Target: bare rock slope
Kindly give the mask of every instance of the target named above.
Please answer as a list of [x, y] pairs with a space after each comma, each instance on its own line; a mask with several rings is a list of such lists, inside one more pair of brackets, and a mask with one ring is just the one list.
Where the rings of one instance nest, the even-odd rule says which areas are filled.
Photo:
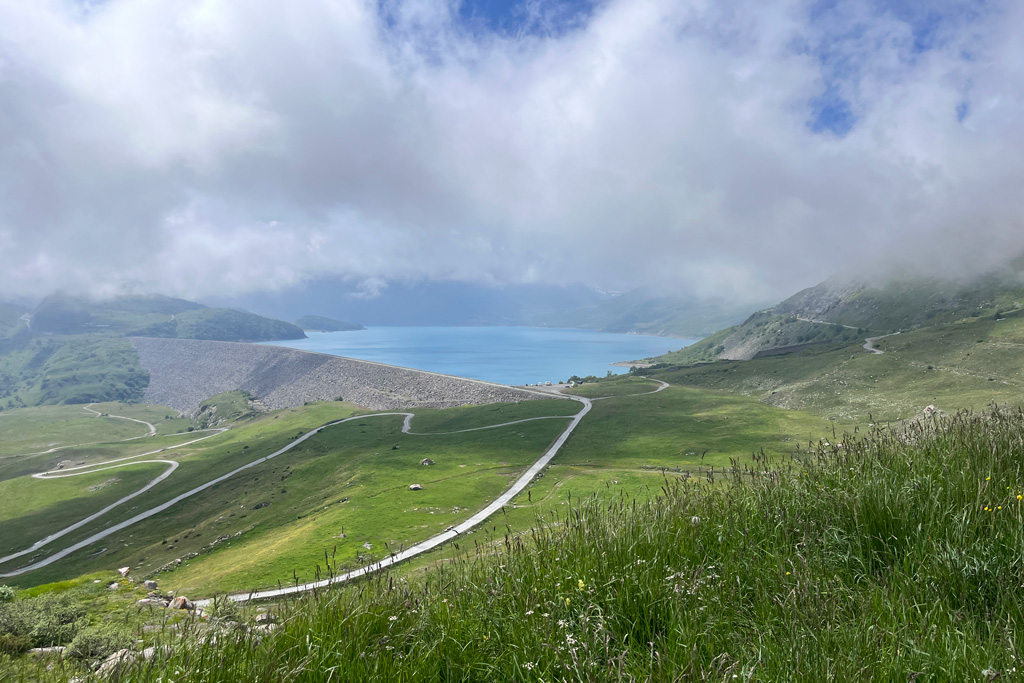
[[375, 410], [384, 410], [417, 407], [442, 407], [535, 399], [538, 395], [496, 384], [346, 358], [285, 348], [244, 343], [136, 337], [131, 339], [142, 366], [150, 374], [150, 383], [144, 394], [144, 402], [169, 406], [187, 414], [194, 413], [204, 399], [222, 392], [244, 390], [254, 395], [270, 410], [300, 405], [308, 401], [342, 399]]

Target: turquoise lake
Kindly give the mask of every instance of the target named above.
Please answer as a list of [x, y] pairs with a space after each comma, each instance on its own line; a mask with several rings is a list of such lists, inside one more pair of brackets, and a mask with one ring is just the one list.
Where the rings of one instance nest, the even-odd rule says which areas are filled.
[[574, 329], [515, 327], [396, 327], [374, 327], [358, 331], [321, 333], [308, 331], [308, 339], [270, 343], [274, 345], [389, 364], [512, 385], [564, 380], [571, 376], [604, 375], [609, 371], [619, 375], [629, 370], [611, 363], [639, 359], [662, 354], [691, 344], [695, 340], [639, 335], [616, 334]]

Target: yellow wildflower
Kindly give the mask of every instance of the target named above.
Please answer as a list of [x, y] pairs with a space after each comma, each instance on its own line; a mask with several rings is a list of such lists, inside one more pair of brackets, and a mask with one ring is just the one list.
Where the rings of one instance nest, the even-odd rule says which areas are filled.
[[570, 598], [566, 597], [565, 600], [565, 605], [568, 606], [569, 606], [570, 602]]
[[585, 587], [585, 583], [584, 583], [581, 578], [579, 581], [578, 579], [578, 588], [579, 590], [583, 590]]

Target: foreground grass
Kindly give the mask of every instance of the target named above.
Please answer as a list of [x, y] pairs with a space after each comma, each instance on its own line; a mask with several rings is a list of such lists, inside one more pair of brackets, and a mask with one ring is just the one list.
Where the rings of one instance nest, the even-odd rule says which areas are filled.
[[[801, 464], [762, 458], [723, 481], [666, 480], [661, 497], [646, 503], [582, 500], [529, 533], [463, 542], [451, 560], [410, 584], [391, 574], [277, 606], [281, 627], [271, 635], [235, 628], [209, 640], [210, 624], [154, 636], [175, 649], [170, 659], [134, 669], [136, 680], [214, 681], [455, 680], [606, 680], [925, 681], [1013, 679], [1021, 665], [1015, 637], [1024, 624], [1019, 590], [1024, 580], [1024, 470], [1019, 446], [1024, 439], [1024, 412], [997, 409], [986, 415], [962, 413], [931, 425], [915, 423], [900, 431], [881, 430], [806, 454]], [[40, 676], [71, 675], [60, 669]]]

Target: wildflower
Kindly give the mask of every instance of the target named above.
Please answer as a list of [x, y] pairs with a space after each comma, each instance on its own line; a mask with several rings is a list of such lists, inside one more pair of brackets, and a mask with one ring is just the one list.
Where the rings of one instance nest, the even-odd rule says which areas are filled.
[[1018, 501], [1024, 499], [1024, 495], [1018, 494], [1016, 497]]
[[398, 617], [393, 615], [389, 617], [389, 621], [392, 622], [397, 621]]
[[541, 617], [542, 616], [544, 618], [548, 618], [550, 615], [550, 613], [542, 613]]
[[786, 576], [790, 576], [792, 572], [788, 571], [784, 574], [786, 574]]
[[990, 510], [989, 506], [985, 506], [984, 509], [986, 511], [990, 511]]
[[527, 662], [523, 664], [524, 668], [528, 670], [532, 670], [536, 667], [536, 663], [532, 662]]
[[585, 588], [585, 584], [583, 580], [581, 579], [579, 580], [578, 581], [578, 588], [579, 590], [583, 590]]
[[525, 612], [525, 615], [528, 616], [532, 615], [534, 612], [533, 610], [529, 610]]
[[1002, 509], [1002, 506], [997, 506], [997, 509], [1000, 510]]
[[987, 476], [985, 480], [987, 481], [991, 480], [991, 476]]
[[569, 606], [570, 602], [570, 598], [566, 597], [565, 600], [565, 605], [568, 606]]

